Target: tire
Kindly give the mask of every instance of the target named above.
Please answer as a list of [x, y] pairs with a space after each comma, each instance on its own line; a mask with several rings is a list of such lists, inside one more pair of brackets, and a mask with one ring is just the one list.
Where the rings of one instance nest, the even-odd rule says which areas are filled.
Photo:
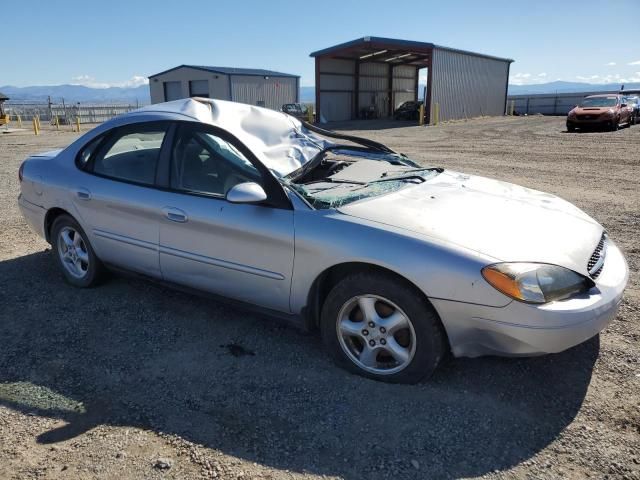
[[432, 374], [448, 351], [448, 343], [444, 329], [436, 312], [426, 298], [411, 285], [389, 275], [363, 272], [350, 275], [338, 282], [329, 293], [323, 305], [321, 315], [321, 329], [323, 342], [330, 355], [338, 365], [353, 373], [377, 380], [392, 383], [416, 383]]
[[55, 219], [51, 228], [50, 236], [52, 244], [52, 251], [59, 267], [67, 283], [80, 288], [87, 288], [97, 285], [104, 277], [105, 269], [102, 263], [95, 254], [84, 231], [76, 221], [68, 215], [61, 215]]
[[568, 124], [567, 125], [567, 132], [572, 133], [576, 131], [576, 130], [575, 126]]
[[619, 130], [619, 118], [615, 120], [614, 120], [610, 126], [610, 131], [615, 131]]

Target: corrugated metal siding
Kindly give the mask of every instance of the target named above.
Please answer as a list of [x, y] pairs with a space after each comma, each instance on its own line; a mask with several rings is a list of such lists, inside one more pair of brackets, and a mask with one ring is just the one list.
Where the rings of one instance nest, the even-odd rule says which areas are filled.
[[319, 58], [320, 66], [320, 73], [326, 72], [327, 73], [336, 73], [355, 74], [355, 61], [339, 59], [329, 58]]
[[245, 103], [253, 105], [263, 106], [270, 109], [279, 110], [283, 104], [295, 102], [297, 97], [296, 93], [297, 83], [297, 79], [293, 77], [270, 77], [266, 79], [262, 77], [252, 76], [242, 76], [230, 75], [231, 80], [232, 100], [236, 102]]
[[431, 112], [433, 117], [434, 107], [437, 102], [440, 106], [440, 120], [447, 120], [474, 117], [484, 115], [503, 115], [505, 111], [505, 98], [509, 63], [508, 62], [439, 49], [435, 48], [433, 55], [432, 92]]
[[320, 74], [320, 84], [322, 90], [348, 90], [353, 91], [355, 82], [353, 76], [338, 75]]
[[361, 110], [375, 104], [379, 116], [383, 117], [388, 115], [389, 81], [388, 74], [390, 65], [382, 63], [361, 63], [359, 70], [359, 106]]
[[320, 122], [351, 120], [352, 116], [352, 102], [353, 95], [349, 92], [322, 92], [320, 99]]
[[617, 90], [612, 92], [590, 92], [570, 93], [548, 94], [517, 95], [508, 97], [508, 108], [510, 107], [511, 101], [515, 101], [515, 111], [519, 114], [533, 114], [556, 115], [567, 115], [569, 111], [582, 101], [586, 96], [606, 93], [617, 94]]
[[394, 110], [406, 101], [412, 101], [416, 98], [415, 94], [417, 69], [413, 66], [396, 66], [393, 70], [393, 108]]
[[319, 89], [320, 99], [320, 104], [318, 108], [320, 121], [324, 122], [331, 121], [339, 121], [352, 119], [353, 113], [353, 108], [355, 84], [355, 61], [330, 58], [323, 58], [319, 60], [319, 85], [315, 86]]

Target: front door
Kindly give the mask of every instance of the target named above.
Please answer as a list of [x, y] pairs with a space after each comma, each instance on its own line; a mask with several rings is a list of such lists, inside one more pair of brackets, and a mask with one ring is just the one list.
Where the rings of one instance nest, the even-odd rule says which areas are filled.
[[183, 123], [177, 129], [171, 151], [169, 182], [170, 189], [164, 192], [159, 247], [162, 276], [167, 280], [283, 312], [289, 312], [289, 299], [294, 249], [293, 210], [270, 205], [269, 200], [261, 204], [234, 204], [225, 200], [225, 195], [234, 185], [245, 182], [264, 184], [264, 176], [234, 143], [212, 132], [212, 128], [199, 124]]

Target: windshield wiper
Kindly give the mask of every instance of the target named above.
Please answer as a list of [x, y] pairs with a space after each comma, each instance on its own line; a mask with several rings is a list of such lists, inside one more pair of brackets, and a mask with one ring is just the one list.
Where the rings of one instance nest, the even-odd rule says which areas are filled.
[[388, 172], [385, 172], [381, 178], [368, 183], [375, 183], [389, 181], [409, 179], [418, 179], [423, 181], [427, 180], [421, 175], [418, 175], [414, 172], [425, 171], [433, 171], [441, 173], [445, 170], [438, 167], [437, 168], [430, 167], [426, 168], [420, 168], [409, 170], [405, 170], [405, 173], [400, 175], [390, 176], [389, 177], [385, 176]]

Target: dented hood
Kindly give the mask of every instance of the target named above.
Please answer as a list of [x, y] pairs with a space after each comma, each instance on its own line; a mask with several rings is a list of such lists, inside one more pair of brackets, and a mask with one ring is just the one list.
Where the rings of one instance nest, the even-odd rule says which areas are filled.
[[587, 276], [587, 262], [599, 242], [603, 229], [598, 223], [576, 207], [556, 196], [516, 185], [477, 176], [472, 176], [446, 171], [421, 184], [408, 186], [392, 193], [360, 201], [339, 208], [345, 214], [401, 228], [471, 249], [501, 261], [543, 262], [562, 266]]
[[305, 128], [300, 121], [289, 115], [265, 108], [234, 102], [201, 98], [195, 99], [191, 98], [151, 105], [136, 111], [141, 113], [148, 112], [178, 113], [223, 129], [235, 136], [255, 154], [261, 162], [277, 176], [282, 177], [297, 169], [316, 155], [319, 151], [331, 145], [329, 141], [312, 133]]

